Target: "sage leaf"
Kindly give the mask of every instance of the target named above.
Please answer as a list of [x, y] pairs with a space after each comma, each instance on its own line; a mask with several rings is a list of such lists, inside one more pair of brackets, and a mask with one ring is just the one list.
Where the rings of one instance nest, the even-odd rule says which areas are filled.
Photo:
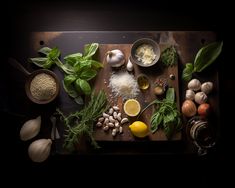
[[220, 54], [222, 50], [223, 42], [215, 42], [210, 44], [200, 49], [197, 54], [194, 61], [194, 71], [197, 72], [201, 72], [203, 70], [216, 60], [219, 55]]
[[47, 56], [51, 51], [52, 49], [48, 47], [44, 47], [40, 49], [39, 48], [38, 53], [40, 53]]
[[193, 72], [194, 72], [194, 69], [193, 64], [189, 63], [187, 63], [186, 66], [183, 71], [182, 75], [182, 79], [186, 81], [187, 81], [191, 80]]
[[80, 78], [88, 81], [89, 80], [90, 80], [96, 76], [97, 72], [97, 71], [90, 69], [86, 69], [88, 70], [84, 70], [80, 75]]
[[82, 92], [86, 95], [92, 94], [91, 93], [91, 88], [89, 83], [85, 80], [78, 78], [75, 82], [76, 88], [81, 88]]
[[83, 55], [84, 59], [90, 59], [96, 52], [98, 48], [99, 44], [97, 43], [92, 43], [90, 44], [86, 44], [84, 48], [84, 54]]

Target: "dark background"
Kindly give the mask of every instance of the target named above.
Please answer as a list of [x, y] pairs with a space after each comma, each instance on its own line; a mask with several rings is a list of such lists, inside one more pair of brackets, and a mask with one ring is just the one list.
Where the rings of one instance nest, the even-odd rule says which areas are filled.
[[[208, 30], [217, 31], [219, 38], [224, 39], [224, 45], [223, 52], [220, 58], [224, 59], [224, 64], [220, 66], [220, 90], [221, 128], [221, 141], [216, 152], [206, 157], [199, 158], [195, 156], [186, 156], [182, 154], [175, 155], [139, 156], [96, 156], [96, 159], [92, 156], [81, 157], [75, 156], [52, 156], [49, 161], [42, 164], [35, 164], [29, 161], [26, 150], [23, 145], [18, 139], [18, 131], [15, 127], [19, 127], [22, 122], [19, 122], [20, 117], [16, 117], [7, 111], [7, 104], [9, 99], [7, 93], [8, 87], [15, 87], [7, 85], [7, 67], [5, 63], [1, 69], [1, 115], [7, 123], [1, 123], [3, 130], [1, 131], [3, 148], [2, 156], [5, 162], [6, 174], [10, 176], [14, 175], [18, 176], [23, 172], [27, 174], [42, 172], [48, 174], [55, 173], [63, 176], [71, 174], [71, 169], [86, 175], [99, 176], [103, 179], [112, 175], [108, 172], [114, 171], [115, 176], [118, 169], [122, 171], [121, 177], [125, 179], [134, 173], [140, 172], [145, 175], [149, 182], [156, 177], [166, 181], [165, 184], [169, 183], [170, 178], [176, 179], [179, 186], [182, 181], [189, 180], [198, 180], [192, 184], [200, 186], [204, 186], [208, 187], [214, 183], [221, 183], [222, 179], [223, 169], [229, 167], [232, 156], [229, 143], [230, 126], [234, 124], [230, 118], [231, 111], [226, 109], [227, 100], [233, 98], [234, 87], [233, 84], [233, 70], [227, 68], [230, 64], [228, 54], [230, 50], [228, 41], [230, 32], [226, 30], [227, 28], [226, 22], [230, 19], [230, 14], [222, 3], [200, 1], [189, 1], [185, 2], [177, 1], [172, 2], [166, 1], [156, 1], [152, 2], [146, 1], [139, 2], [117, 1], [101, 1], [97, 2], [87, 1], [36, 1], [32, 2], [20, 1], [7, 1], [7, 7], [1, 7], [7, 10], [7, 14], [2, 15], [4, 25], [6, 29], [3, 30], [3, 38], [5, 50], [4, 55], [6, 58], [12, 55], [12, 51], [14, 44], [27, 42], [28, 33], [32, 31], [95, 30], [115, 30], [145, 31], [152, 30]], [[103, 169], [106, 173], [99, 174]], [[149, 171], [154, 170], [153, 174]]]

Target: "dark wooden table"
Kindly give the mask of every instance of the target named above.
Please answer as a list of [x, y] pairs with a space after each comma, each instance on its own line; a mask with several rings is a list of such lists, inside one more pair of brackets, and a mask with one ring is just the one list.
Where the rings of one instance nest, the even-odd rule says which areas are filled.
[[[37, 50], [44, 46], [57, 47], [62, 51], [61, 59], [67, 54], [79, 52], [83, 52], [83, 48], [85, 44], [95, 42], [103, 44], [131, 44], [137, 39], [145, 37], [151, 38], [162, 45], [167, 44], [175, 45], [179, 53], [179, 57], [178, 69], [179, 75], [176, 80], [179, 86], [179, 95], [176, 95], [180, 105], [183, 102], [185, 93], [186, 83], [182, 81], [181, 76], [183, 65], [188, 62], [192, 62], [199, 48], [208, 43], [218, 40], [218, 36], [215, 32], [205, 31], [180, 31], [176, 32], [160, 31], [79, 31], [65, 32], [32, 32], [28, 37], [28, 42], [15, 44], [14, 49], [18, 52], [11, 55], [30, 71], [37, 69], [37, 67], [27, 62], [27, 58], [38, 56]], [[61, 88], [59, 97], [53, 103], [46, 105], [37, 105], [28, 100], [24, 91], [24, 83], [25, 79], [23, 74], [14, 68], [10, 68], [10, 85], [15, 86], [10, 88], [8, 109], [9, 113], [14, 114], [20, 117], [21, 122], [41, 114], [43, 119], [41, 133], [34, 139], [41, 138], [50, 138], [51, 128], [50, 116], [54, 113], [56, 108], [59, 108], [67, 114], [72, 112], [81, 108], [65, 93], [61, 82]], [[160, 142], [136, 142], [98, 142], [102, 148], [97, 151], [93, 150], [89, 147], [81, 147], [77, 154], [87, 155], [94, 154], [104, 154], [139, 155], [160, 154], [164, 153], [197, 155], [197, 149], [191, 142], [187, 136], [184, 122], [181, 139], [174, 142], [170, 141]], [[215, 114], [215, 121], [214, 125], [216, 129], [218, 138], [220, 137], [219, 126], [219, 101], [218, 64], [214, 64], [205, 74], [196, 75], [201, 81], [212, 80], [215, 85], [216, 95], [210, 97], [210, 101], [214, 104]], [[55, 142], [56, 152], [61, 154], [65, 152], [62, 147], [63, 138]], [[52, 69], [59, 77], [63, 81], [63, 74], [58, 68], [54, 67]], [[64, 126], [60, 123], [57, 124], [61, 137], [64, 132]], [[54, 146], [52, 152], [55, 153]]]

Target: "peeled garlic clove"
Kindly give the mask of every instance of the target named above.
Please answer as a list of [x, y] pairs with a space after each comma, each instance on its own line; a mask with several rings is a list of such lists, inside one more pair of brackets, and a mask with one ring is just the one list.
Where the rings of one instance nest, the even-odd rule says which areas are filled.
[[41, 116], [39, 116], [35, 119], [32, 119], [25, 122], [20, 131], [20, 136], [21, 140], [26, 141], [34, 137], [39, 133], [41, 125]]
[[201, 84], [199, 80], [197, 79], [192, 79], [188, 84], [188, 88], [191, 90], [196, 91], [200, 90], [201, 86]]
[[195, 95], [194, 91], [190, 90], [186, 90], [186, 97], [185, 95], [186, 99], [190, 100], [194, 100], [195, 96]]
[[213, 83], [211, 82], [206, 82], [202, 84], [201, 87], [201, 91], [205, 93], [206, 94], [208, 94], [212, 91], [213, 87]]
[[195, 102], [199, 104], [205, 103], [207, 100], [207, 95], [203, 92], [199, 92], [195, 94]]
[[28, 154], [32, 161], [37, 162], [41, 162], [45, 161], [48, 157], [50, 153], [52, 143], [51, 139], [40, 139], [38, 140], [37, 140], [31, 143], [28, 149]]
[[132, 62], [129, 60], [131, 59], [129, 59], [126, 67], [128, 71], [133, 71], [133, 67], [134, 69]]

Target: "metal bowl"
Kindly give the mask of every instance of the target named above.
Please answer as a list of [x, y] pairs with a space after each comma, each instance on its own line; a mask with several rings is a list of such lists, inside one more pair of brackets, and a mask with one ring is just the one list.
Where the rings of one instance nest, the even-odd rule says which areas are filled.
[[[158, 44], [158, 42], [157, 44], [154, 40], [147, 38], [141, 38], [134, 42], [131, 48], [131, 61], [136, 64], [143, 67], [149, 67], [155, 65], [158, 61], [160, 57], [160, 48]], [[144, 44], [151, 45], [153, 47], [153, 51], [156, 56], [154, 60], [149, 64], [145, 64], [136, 57], [136, 50], [142, 45]]]

